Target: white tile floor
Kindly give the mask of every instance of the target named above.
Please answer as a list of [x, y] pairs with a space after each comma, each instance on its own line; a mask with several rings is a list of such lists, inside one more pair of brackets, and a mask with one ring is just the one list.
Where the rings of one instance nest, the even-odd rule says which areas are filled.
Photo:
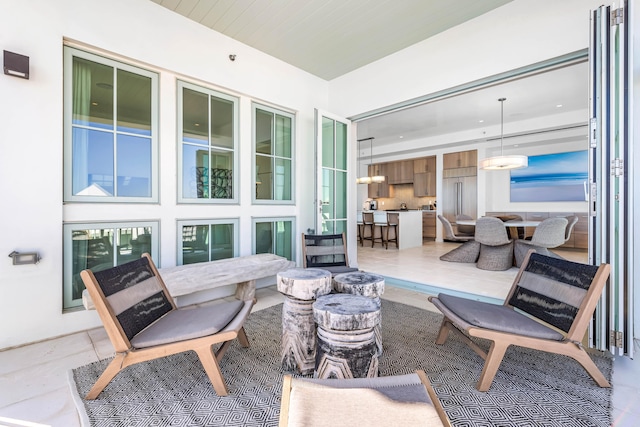
[[[67, 378], [68, 370], [111, 356], [112, 348], [103, 329], [100, 328], [0, 352], [0, 427], [33, 426], [73, 427], [81, 425], [72, 401]], [[515, 267], [505, 272], [487, 272], [476, 269], [473, 265], [443, 262], [438, 259], [439, 255], [452, 248], [454, 244], [429, 242], [422, 247], [400, 251], [392, 249], [386, 250], [379, 248], [358, 248], [358, 263], [360, 268], [404, 281], [441, 286], [463, 292], [470, 292], [490, 298], [504, 298], [516, 271]], [[613, 407], [614, 425], [620, 427], [635, 426], [640, 423], [640, 362], [620, 357], [615, 359], [613, 381]], [[432, 309], [422, 289], [412, 290], [387, 285], [384, 298], [427, 309]], [[257, 290], [258, 302], [253, 310], [259, 310], [282, 302], [282, 296], [272, 287]], [[565, 252], [564, 256], [578, 260], [585, 255], [578, 252]]]

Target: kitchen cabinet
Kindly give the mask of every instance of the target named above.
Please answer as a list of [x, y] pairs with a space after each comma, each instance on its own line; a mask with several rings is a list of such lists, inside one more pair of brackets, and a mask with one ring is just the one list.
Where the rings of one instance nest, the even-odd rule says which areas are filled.
[[390, 197], [390, 191], [387, 172], [387, 163], [377, 164], [369, 165], [368, 170], [368, 176], [383, 176], [387, 177], [384, 182], [380, 183], [374, 183], [368, 184], [368, 198], [385, 198]]
[[436, 235], [436, 211], [422, 211], [422, 238], [431, 238], [435, 239]]
[[471, 150], [465, 151], [451, 153], [447, 153], [443, 155], [443, 169], [451, 169], [467, 167], [477, 167], [477, 150]]
[[417, 197], [432, 196], [436, 196], [435, 174], [428, 172], [423, 172], [421, 173], [414, 173], [413, 188], [414, 196]]
[[413, 159], [413, 165], [414, 169], [413, 170], [414, 174], [421, 173], [425, 173], [429, 172], [434, 173], [436, 172], [436, 156], [428, 156], [430, 157], [425, 157]]
[[413, 160], [407, 160], [403, 161], [390, 162], [386, 164], [387, 169], [388, 183], [391, 184], [404, 184], [413, 183], [414, 173], [414, 167]]

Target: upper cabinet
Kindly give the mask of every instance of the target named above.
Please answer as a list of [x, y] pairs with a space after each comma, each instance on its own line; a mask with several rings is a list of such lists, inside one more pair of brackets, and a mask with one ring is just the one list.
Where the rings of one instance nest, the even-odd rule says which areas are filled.
[[436, 196], [436, 159], [434, 155], [429, 157], [414, 159], [413, 163], [414, 169], [413, 188], [414, 196], [418, 197], [431, 196]]
[[384, 163], [382, 164], [377, 164], [369, 165], [368, 170], [368, 176], [385, 176], [386, 178], [384, 182], [380, 183], [376, 183], [368, 184], [368, 198], [385, 198], [390, 196], [390, 192], [388, 178], [388, 164]]
[[406, 184], [413, 183], [414, 173], [414, 160], [406, 160], [404, 161], [399, 161], [387, 163], [387, 168], [388, 184]]
[[467, 151], [464, 151], [444, 154], [443, 159], [443, 169], [453, 169], [467, 167], [477, 167], [477, 150], [471, 150]]

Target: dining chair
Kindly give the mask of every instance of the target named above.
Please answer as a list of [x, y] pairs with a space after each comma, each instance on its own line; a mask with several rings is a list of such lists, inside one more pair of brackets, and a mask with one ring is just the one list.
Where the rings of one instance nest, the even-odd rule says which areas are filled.
[[530, 241], [519, 239], [515, 242], [514, 249], [514, 254], [516, 266], [520, 267], [527, 253], [531, 249], [535, 249], [538, 253], [557, 258], [562, 258], [548, 249], [560, 246], [566, 242], [565, 237], [568, 226], [568, 220], [564, 217], [553, 217], [543, 220], [536, 228]]
[[506, 270], [513, 266], [513, 241], [509, 239], [506, 228], [500, 219], [493, 217], [483, 217], [476, 220], [475, 241], [480, 242], [480, 252], [477, 263], [477, 267], [484, 270], [499, 271]]
[[444, 236], [443, 240], [451, 242], [463, 242], [467, 241], [474, 240], [474, 236], [470, 236], [456, 235], [453, 229], [452, 225], [447, 218], [441, 215], [438, 215], [438, 218], [441, 222], [443, 226]]
[[[456, 228], [459, 235], [463, 235], [472, 236], [475, 234], [475, 226], [473, 225], [466, 225], [456, 224]], [[470, 215], [461, 214], [456, 216], [456, 222], [459, 220], [473, 220], [473, 219]]]

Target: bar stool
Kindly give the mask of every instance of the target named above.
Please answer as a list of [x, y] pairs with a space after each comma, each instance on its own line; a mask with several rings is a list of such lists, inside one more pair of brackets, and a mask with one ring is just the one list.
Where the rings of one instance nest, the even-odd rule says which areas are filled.
[[[388, 244], [393, 241], [398, 249], [399, 248], [398, 241], [399, 213], [387, 213], [386, 237], [385, 240], [385, 248], [388, 249]], [[393, 231], [393, 238], [390, 238], [389, 234], [392, 229]]]
[[357, 234], [358, 240], [361, 246], [363, 246], [363, 241], [364, 229], [363, 231], [364, 225], [363, 220], [363, 216], [362, 212], [357, 212]]
[[[363, 241], [366, 240], [371, 240], [371, 247], [374, 247], [376, 240], [379, 240], [382, 246], [384, 246], [383, 226], [386, 226], [386, 223], [383, 224], [374, 222], [374, 216], [373, 212], [363, 212], [363, 232], [362, 236]], [[378, 237], [376, 237], [376, 231], [379, 231]], [[367, 236], [367, 230], [369, 231]]]

